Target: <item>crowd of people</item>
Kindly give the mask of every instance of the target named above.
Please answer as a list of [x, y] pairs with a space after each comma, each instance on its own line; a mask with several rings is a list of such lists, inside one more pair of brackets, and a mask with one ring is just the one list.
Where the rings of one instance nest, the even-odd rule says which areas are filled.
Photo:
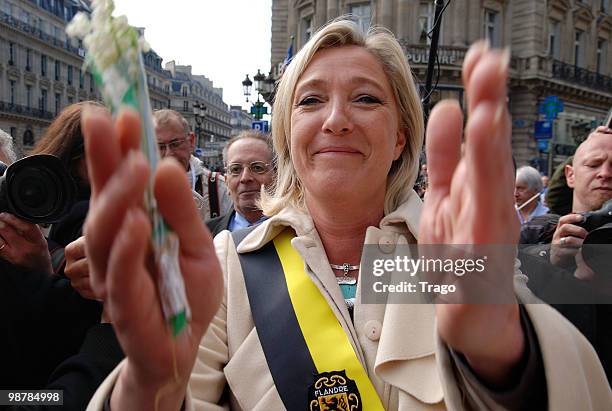
[[[0, 210], [0, 258], [2, 328], [0, 389], [62, 389], [65, 409], [118, 410], [257, 410], [469, 410], [604, 410], [612, 408], [612, 313], [605, 304], [569, 304], [550, 289], [572, 292], [583, 285], [597, 285], [599, 301], [612, 302], [606, 275], [590, 267], [580, 251], [592, 227], [584, 225], [586, 213], [598, 211], [612, 200], [612, 130], [603, 126], [594, 131], [549, 183], [546, 193], [538, 170], [514, 166], [511, 151], [511, 119], [506, 105], [509, 54], [480, 41], [471, 47], [463, 62], [467, 123], [458, 102], [444, 100], [435, 106], [425, 126], [417, 88], [400, 44], [389, 31], [377, 27], [364, 34], [352, 20], [339, 19], [321, 28], [298, 52], [277, 85], [270, 135], [248, 130], [228, 140], [223, 153], [224, 173], [210, 171], [193, 155], [195, 136], [182, 114], [166, 108], [152, 113], [161, 161], [153, 171], [139, 151], [140, 121], [137, 114], [126, 109], [113, 121], [105, 107], [93, 102], [73, 104], [59, 114], [31, 154], [57, 155], [76, 184], [76, 200], [69, 213], [45, 228]], [[520, 252], [491, 254], [489, 263], [508, 273], [495, 286], [516, 296], [508, 304], [408, 304], [363, 302], [363, 255], [368, 246], [391, 256], [407, 244], [496, 244], [516, 247]], [[141, 204], [150, 177], [154, 176], [157, 207], [180, 239], [180, 264], [192, 313], [188, 330], [175, 337], [168, 331], [157, 292], [155, 267], [150, 260], [150, 224]], [[8, 165], [15, 160], [9, 137], [0, 134], [0, 161]], [[571, 197], [562, 215], [554, 206]], [[426, 164], [421, 164], [423, 139], [426, 134]], [[562, 274], [546, 269], [560, 266]]]

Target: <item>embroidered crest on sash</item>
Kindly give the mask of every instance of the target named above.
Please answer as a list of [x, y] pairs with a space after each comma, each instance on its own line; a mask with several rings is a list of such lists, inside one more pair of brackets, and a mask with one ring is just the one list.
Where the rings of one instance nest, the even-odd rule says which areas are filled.
[[355, 381], [350, 379], [346, 375], [346, 371], [340, 371], [324, 372], [316, 375], [313, 383], [309, 388], [309, 411], [362, 411], [361, 398]]

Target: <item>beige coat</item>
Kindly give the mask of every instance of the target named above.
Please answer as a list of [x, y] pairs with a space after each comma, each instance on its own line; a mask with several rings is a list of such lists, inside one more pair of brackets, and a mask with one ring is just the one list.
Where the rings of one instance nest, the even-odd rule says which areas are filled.
[[[236, 250], [229, 232], [222, 232], [214, 240], [226, 279], [224, 301], [202, 341], [189, 386], [187, 408], [199, 410], [284, 410], [283, 405], [273, 383], [253, 322], [237, 252], [247, 252], [260, 247], [289, 225], [298, 233], [291, 243], [305, 261], [310, 276], [330, 305], [348, 336], [361, 362], [366, 368], [386, 410], [464, 410], [466, 406], [462, 399], [466, 391], [461, 378], [454, 373], [452, 359], [447, 348], [436, 335], [434, 309], [433, 305], [366, 305], [356, 302], [353, 324], [346, 308], [343, 297], [330, 268], [319, 237], [309, 216], [294, 210], [285, 210], [253, 231]], [[553, 309], [543, 304], [531, 304], [526, 308], [537, 335], [545, 366], [550, 410], [605, 410], [611, 407], [612, 395], [594, 350], [576, 329]], [[413, 193], [400, 208], [383, 219], [379, 228], [371, 227], [367, 230], [366, 244], [379, 244], [381, 251], [390, 253], [402, 239], [414, 242], [417, 233], [421, 202]], [[88, 409], [101, 410], [103, 401], [112, 387], [121, 364], [102, 385], [92, 400]], [[219, 406], [226, 384], [231, 392], [229, 400]], [[482, 404], [487, 401], [472, 391], [471, 403]], [[517, 288], [524, 287], [524, 276], [518, 274]], [[517, 292], [527, 295], [524, 289]]]

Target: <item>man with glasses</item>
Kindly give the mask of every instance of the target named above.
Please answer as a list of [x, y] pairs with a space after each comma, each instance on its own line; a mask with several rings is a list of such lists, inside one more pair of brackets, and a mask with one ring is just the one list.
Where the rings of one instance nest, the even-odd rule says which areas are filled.
[[205, 220], [217, 217], [231, 210], [232, 205], [223, 176], [204, 167], [201, 161], [192, 154], [195, 149], [195, 134], [191, 132], [188, 122], [176, 111], [168, 109], [160, 109], [153, 113], [154, 124], [161, 157], [173, 156], [185, 169], [201, 214]]
[[224, 149], [223, 155], [226, 173], [226, 181], [231, 199], [233, 200], [234, 208], [231, 212], [207, 222], [208, 227], [214, 236], [224, 230], [233, 231], [260, 223], [266, 219], [258, 205], [262, 186], [269, 187], [273, 182], [275, 174], [272, 164], [273, 160], [273, 150], [269, 137], [258, 131], [250, 130], [241, 133], [229, 140]]

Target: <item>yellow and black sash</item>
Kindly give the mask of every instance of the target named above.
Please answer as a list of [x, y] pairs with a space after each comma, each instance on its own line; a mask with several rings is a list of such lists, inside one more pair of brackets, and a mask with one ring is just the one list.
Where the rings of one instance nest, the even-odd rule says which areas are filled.
[[[357, 357], [347, 335], [324, 297], [305, 271], [302, 257], [291, 247], [291, 240], [294, 236], [292, 229], [287, 229], [259, 250], [239, 255], [255, 327], [277, 390], [288, 411], [317, 411], [330, 410], [353, 411], [361, 410], [374, 411], [385, 410], [366, 372]], [[247, 229], [232, 233], [237, 246], [251, 230]]]

